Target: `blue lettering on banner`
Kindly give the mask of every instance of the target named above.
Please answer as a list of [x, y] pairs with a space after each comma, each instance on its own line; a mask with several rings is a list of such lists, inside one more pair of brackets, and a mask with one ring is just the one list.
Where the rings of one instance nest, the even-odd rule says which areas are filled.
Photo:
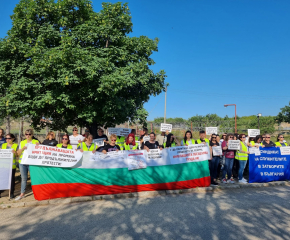
[[249, 154], [249, 183], [259, 182], [282, 181], [290, 179], [290, 155], [281, 155], [280, 148], [273, 147], [269, 148], [264, 148], [260, 147], [261, 155], [257, 156], [254, 154]]

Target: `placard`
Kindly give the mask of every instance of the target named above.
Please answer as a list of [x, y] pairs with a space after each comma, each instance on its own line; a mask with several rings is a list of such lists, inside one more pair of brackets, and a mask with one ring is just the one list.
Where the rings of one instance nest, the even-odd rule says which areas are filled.
[[10, 189], [11, 184], [11, 180], [13, 161], [13, 154], [11, 149], [1, 149], [0, 152], [0, 190], [6, 190]]
[[114, 134], [118, 136], [125, 136], [125, 137], [129, 135], [131, 133], [132, 129], [128, 128], [108, 128], [108, 134], [110, 135]]
[[223, 155], [222, 149], [221, 146], [213, 146], [212, 149], [213, 156], [218, 156]]
[[228, 150], [240, 150], [240, 140], [229, 140], [228, 143]]
[[255, 154], [255, 156], [260, 156], [261, 154], [260, 149], [256, 147], [250, 147], [249, 150], [250, 154]]
[[161, 123], [161, 126], [160, 131], [163, 132], [167, 132], [165, 131], [171, 132], [172, 130], [172, 124], [169, 124]]
[[281, 155], [290, 155], [290, 146], [285, 146], [287, 147], [280, 147], [280, 151]]
[[104, 140], [106, 140], [106, 138], [99, 138], [97, 139], [93, 139], [93, 143], [97, 145], [99, 147], [104, 146]]
[[206, 135], [217, 134], [218, 130], [218, 128], [216, 127], [206, 127]]
[[127, 156], [126, 156], [128, 164], [128, 170], [134, 170], [147, 168], [146, 160], [147, 158], [147, 152], [143, 150], [139, 150], [137, 151], [125, 151], [127, 152]]
[[255, 136], [260, 135], [260, 129], [248, 129], [248, 136], [251, 137], [257, 137]]
[[150, 136], [144, 136], [143, 139], [143, 143], [146, 144], [144, 143], [150, 140]]
[[52, 147], [41, 145], [29, 144], [26, 151], [24, 152], [23, 157], [21, 161], [22, 164], [31, 165], [49, 166], [58, 167], [72, 167], [77, 164], [82, 157], [82, 152], [70, 149], [66, 149], [62, 148]]

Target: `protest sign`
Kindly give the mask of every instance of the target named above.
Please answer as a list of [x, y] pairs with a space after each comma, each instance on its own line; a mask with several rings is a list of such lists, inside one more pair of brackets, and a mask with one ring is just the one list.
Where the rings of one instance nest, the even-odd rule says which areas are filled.
[[5, 190], [10, 189], [11, 184], [11, 180], [13, 161], [13, 154], [11, 149], [1, 149], [0, 152], [0, 190]]
[[131, 133], [132, 129], [128, 128], [108, 128], [108, 134], [110, 135], [114, 134], [118, 136], [125, 136], [125, 137], [129, 135]]
[[280, 147], [280, 151], [281, 155], [290, 155], [290, 146], [286, 146], [288, 147]]
[[193, 162], [202, 161], [210, 159], [210, 153], [208, 145], [202, 144], [197, 144], [195, 145], [183, 146], [177, 147], [173, 147], [168, 149], [169, 153], [168, 153], [170, 158], [171, 164], [177, 164], [189, 162]]
[[139, 150], [137, 151], [126, 151], [126, 157], [128, 164], [128, 170], [134, 170], [147, 168], [146, 160], [147, 158], [147, 152], [143, 150]]
[[167, 132], [165, 131], [171, 132], [172, 130], [172, 124], [169, 124], [161, 123], [161, 126], [160, 131], [163, 132]]
[[260, 135], [260, 129], [248, 129], [248, 136], [251, 137], [257, 137], [255, 136]]
[[146, 142], [150, 140], [150, 136], [144, 136], [143, 139], [144, 145], [145, 143]]
[[255, 156], [257, 156], [261, 155], [260, 150], [259, 148], [255, 147], [250, 147], [249, 150], [250, 154], [255, 154]]
[[212, 147], [213, 155], [214, 156], [218, 156], [223, 155], [221, 146], [214, 146]]
[[94, 143], [99, 147], [104, 146], [104, 140], [105, 142], [106, 138], [100, 138], [98, 139], [93, 139], [93, 143]]
[[82, 157], [82, 153], [79, 151], [68, 149], [39, 145], [29, 144], [27, 150], [24, 152], [23, 157], [21, 162], [22, 164], [33, 165], [49, 166], [58, 167], [72, 167], [77, 164]]
[[240, 150], [240, 140], [229, 140], [228, 143], [228, 150]]
[[218, 128], [216, 127], [206, 127], [206, 135], [217, 134], [218, 130]]
[[290, 171], [289, 167], [290, 161], [290, 155], [281, 155], [279, 148], [271, 147], [273, 148], [260, 148], [261, 156], [256, 156], [253, 154], [249, 155], [249, 183], [258, 182], [282, 181], [290, 180]]

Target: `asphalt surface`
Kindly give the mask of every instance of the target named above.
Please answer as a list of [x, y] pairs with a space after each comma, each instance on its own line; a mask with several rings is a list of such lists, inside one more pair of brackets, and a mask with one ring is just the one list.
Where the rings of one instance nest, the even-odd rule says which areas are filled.
[[116, 200], [96, 201], [63, 205], [53, 205], [33, 207], [4, 209], [0, 210], [0, 239], [132, 239], [226, 239], [270, 239], [290, 239], [290, 187], [282, 186], [280, 187], [273, 187], [225, 190], [220, 192], [200, 193], [160, 196], [152, 198], [133, 198]]

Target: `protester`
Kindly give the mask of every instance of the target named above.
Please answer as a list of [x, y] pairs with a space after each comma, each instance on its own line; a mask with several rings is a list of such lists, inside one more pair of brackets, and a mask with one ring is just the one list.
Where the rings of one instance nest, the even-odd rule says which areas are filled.
[[86, 138], [86, 136], [87, 138], [90, 133], [89, 129], [87, 128], [86, 127], [85, 132], [82, 136]]
[[0, 149], [3, 143], [7, 143], [6, 142], [4, 135], [4, 131], [1, 127], [0, 130]]
[[186, 131], [184, 138], [181, 142], [182, 147], [183, 146], [186, 146], [195, 144], [195, 141], [192, 136], [192, 132], [188, 130], [189, 131]]
[[268, 134], [265, 134], [265, 140], [262, 141], [262, 147], [276, 147], [275, 143], [274, 143], [269, 139], [271, 138], [270, 134], [266, 133]]
[[118, 145], [116, 145], [117, 137], [115, 134], [111, 134], [109, 138], [110, 138], [109, 144], [105, 145], [103, 150], [102, 151], [105, 155], [108, 152], [114, 151], [118, 151], [120, 150], [120, 146]]
[[72, 145], [73, 149], [77, 149], [78, 144], [82, 142], [82, 140], [83, 142], [85, 138], [82, 135], [78, 134], [78, 130], [75, 126], [73, 129], [73, 135], [71, 135], [69, 136], [70, 144]]
[[[2, 149], [12, 149], [13, 157], [12, 173], [11, 178], [10, 196], [10, 199], [12, 199], [14, 198], [15, 182], [16, 164], [16, 160], [18, 147], [18, 144], [14, 143], [15, 139], [15, 136], [12, 134], [7, 134], [5, 138], [6, 141], [7, 142], [2, 144]], [[0, 192], [0, 198], [1, 196], [1, 190]]]
[[261, 142], [262, 144], [262, 136], [261, 135], [257, 135], [254, 139], [254, 144], [252, 141], [251, 143], [251, 147], [257, 147], [258, 148], [262, 146]]
[[220, 144], [222, 144], [222, 143], [225, 139], [227, 135], [227, 133], [223, 133], [222, 136], [222, 138], [220, 140]]
[[283, 134], [279, 134], [277, 137], [277, 142], [274, 144], [278, 147], [284, 147], [289, 145], [285, 142], [284, 143], [284, 138]]
[[[223, 170], [222, 175], [222, 183], [226, 184], [227, 183], [235, 183], [235, 182], [232, 178], [232, 169], [235, 155], [234, 150], [228, 150], [228, 141], [234, 139], [234, 135], [232, 134], [227, 134], [225, 141], [223, 141], [222, 145], [223, 153], [225, 156], [225, 161]], [[227, 180], [226, 177], [226, 173], [227, 175]]]
[[124, 144], [124, 150], [136, 150], [138, 149], [138, 145], [135, 141], [135, 137], [133, 133], [131, 133], [127, 136], [126, 141]]
[[247, 184], [247, 180], [244, 177], [243, 179], [243, 174], [245, 167], [247, 163], [249, 151], [248, 150], [246, 142], [245, 143], [246, 138], [245, 134], [240, 134], [239, 136], [240, 144], [240, 148], [241, 150], [236, 151], [236, 155], [235, 157], [239, 162], [239, 170], [238, 175], [239, 183]]
[[30, 144], [34, 144], [39, 145], [39, 141], [33, 139], [33, 130], [31, 129], [29, 129], [25, 131], [25, 135], [26, 139], [20, 142], [20, 148], [17, 152], [18, 156], [20, 156], [19, 159], [19, 167], [21, 175], [21, 192], [20, 196], [16, 197], [15, 200], [20, 200], [25, 197], [25, 193], [27, 182], [29, 167], [29, 165], [21, 164], [22, 156], [23, 158], [23, 152], [28, 148], [26, 147]]
[[[148, 153], [150, 149], [159, 149], [160, 147], [159, 142], [157, 141], [155, 141], [155, 133], [153, 132], [150, 133], [150, 137], [149, 141], [146, 141], [144, 145], [144, 149], [148, 151]], [[161, 147], [162, 149], [162, 144]]]
[[168, 133], [167, 140], [163, 145], [165, 149], [166, 146], [166, 148], [180, 146], [180, 144], [177, 138], [171, 133], [169, 135]]
[[208, 146], [210, 145], [209, 140], [205, 138], [206, 134], [204, 130], [201, 130], [199, 133], [200, 137], [201, 138], [196, 140], [196, 144], [206, 143]]
[[58, 148], [73, 149], [72, 146], [73, 145], [70, 145], [69, 135], [65, 134], [64, 136], [63, 134], [62, 141], [59, 145], [58, 143], [57, 146]]
[[93, 142], [93, 136], [94, 135], [90, 134], [85, 138], [85, 141], [78, 144], [77, 149], [78, 150], [80, 150], [82, 152], [86, 151], [90, 151], [94, 153], [97, 151], [95, 150], [99, 147], [94, 143]]
[[161, 132], [161, 134], [156, 136], [156, 141], [158, 141], [162, 146], [165, 142], [166, 144], [167, 138], [166, 133], [165, 132]]
[[97, 139], [104, 138], [105, 139], [104, 142], [107, 143], [108, 143], [108, 139], [107, 135], [104, 134], [104, 130], [101, 128], [98, 129], [98, 135], [94, 138]]
[[221, 145], [217, 142], [217, 136], [216, 134], [212, 134], [211, 137], [210, 146], [211, 160], [209, 160], [210, 168], [211, 184], [216, 185], [218, 185], [217, 181], [216, 183], [217, 177], [217, 171], [220, 160], [220, 155], [215, 155], [214, 156], [212, 147], [216, 147]]
[[141, 135], [140, 139], [141, 149], [144, 149], [144, 145], [146, 141], [144, 143], [144, 139], [142, 138], [147, 137], [149, 137], [148, 133], [148, 129], [147, 128], [143, 128], [143, 133], [145, 133]]
[[58, 143], [59, 142], [55, 140], [55, 133], [52, 131], [51, 131], [47, 134], [46, 138], [42, 143], [42, 145], [52, 146], [56, 146]]
[[255, 146], [255, 137], [251, 137], [250, 136], [249, 141], [247, 145], [251, 147]]

